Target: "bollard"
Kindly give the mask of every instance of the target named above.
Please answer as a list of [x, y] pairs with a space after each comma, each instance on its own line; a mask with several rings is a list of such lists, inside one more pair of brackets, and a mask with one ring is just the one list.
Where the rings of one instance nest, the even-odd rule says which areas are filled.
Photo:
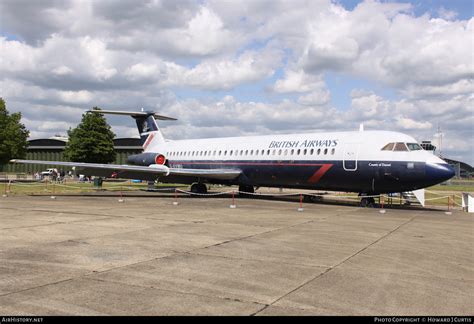
[[379, 199], [380, 199], [381, 204], [381, 208], [379, 212], [383, 214], [387, 211], [384, 208], [384, 197], [382, 194]]
[[4, 186], [4, 192], [3, 197], [7, 197], [8, 196], [7, 191], [7, 184], [5, 181]]
[[8, 184], [8, 188], [7, 193], [12, 193], [11, 184], [11, 180], [9, 180]]
[[177, 190], [176, 188], [174, 194], [175, 202], [174, 200], [173, 205], [177, 206], [178, 205], [177, 196]]
[[446, 197], [448, 198], [447, 207], [448, 208], [446, 212], [444, 213], [447, 215], [451, 215], [452, 213], [450, 210], [450, 196]]
[[122, 191], [122, 186], [120, 186], [120, 191], [119, 195], [120, 193], [120, 197], [118, 201], [120, 203], [124, 202]]
[[235, 201], [235, 191], [232, 191], [232, 203], [229, 207], [232, 209], [236, 208]]
[[53, 182], [52, 194], [50, 198], [52, 199], [56, 199], [55, 194], [55, 183]]
[[305, 211], [304, 210], [302, 206], [302, 204], [303, 196], [301, 192], [300, 194], [300, 201], [299, 208], [296, 210], [299, 212]]

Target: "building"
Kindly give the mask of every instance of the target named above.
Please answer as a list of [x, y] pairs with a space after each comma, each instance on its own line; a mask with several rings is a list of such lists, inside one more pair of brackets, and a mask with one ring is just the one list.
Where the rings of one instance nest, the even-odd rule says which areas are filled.
[[446, 158], [443, 158], [446, 162], [454, 168], [455, 172], [455, 177], [458, 178], [473, 178], [474, 176], [474, 168], [468, 164], [463, 162], [450, 159]]
[[[27, 153], [25, 159], [32, 160], [61, 161], [66, 161], [63, 154], [67, 139], [62, 137], [54, 137], [46, 139], [39, 139], [29, 140], [28, 143]], [[142, 149], [139, 138], [119, 138], [114, 140], [114, 146], [117, 154], [114, 163], [117, 164], [127, 164], [127, 157], [132, 154], [142, 153]], [[44, 165], [20, 164], [7, 164], [5, 165], [0, 165], [0, 172], [19, 173], [32, 173], [44, 171], [46, 168], [50, 168], [52, 166]], [[72, 168], [64, 168], [65, 171], [69, 171]]]
[[[470, 178], [474, 177], [474, 168], [468, 164], [460, 161], [458, 161], [440, 156], [440, 158], [441, 158], [446, 161], [449, 165], [453, 167], [455, 171], [455, 177], [458, 178]], [[432, 141], [422, 141], [421, 145], [424, 150], [430, 151], [434, 154], [435, 154], [436, 148], [431, 142]]]

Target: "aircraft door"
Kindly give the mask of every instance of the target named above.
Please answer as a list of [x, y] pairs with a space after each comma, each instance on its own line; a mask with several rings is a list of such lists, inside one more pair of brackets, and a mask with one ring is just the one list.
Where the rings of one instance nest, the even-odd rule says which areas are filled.
[[355, 171], [357, 170], [358, 158], [360, 143], [345, 143], [343, 149], [343, 167], [345, 171]]

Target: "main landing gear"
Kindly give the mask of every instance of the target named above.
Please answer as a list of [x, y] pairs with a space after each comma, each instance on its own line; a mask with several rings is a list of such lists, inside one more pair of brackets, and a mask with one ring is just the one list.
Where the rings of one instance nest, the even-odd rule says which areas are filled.
[[239, 188], [239, 196], [244, 197], [248, 197], [252, 196], [249, 194], [253, 194], [255, 191], [253, 186], [249, 185], [240, 185]]
[[362, 207], [375, 207], [375, 199], [372, 197], [365, 197], [361, 195], [362, 197], [359, 206]]
[[201, 183], [195, 183], [191, 185], [191, 192], [193, 193], [202, 194], [206, 194], [207, 192], [207, 188], [205, 184]]

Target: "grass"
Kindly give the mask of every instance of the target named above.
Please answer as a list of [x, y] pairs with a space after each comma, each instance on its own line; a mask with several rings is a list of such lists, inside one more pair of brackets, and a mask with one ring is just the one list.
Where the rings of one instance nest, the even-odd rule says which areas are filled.
[[[48, 194], [60, 194], [83, 193], [94, 192], [100, 190], [104, 190], [110, 192], [117, 191], [130, 192], [148, 189], [147, 183], [135, 183], [131, 181], [113, 182], [103, 182], [102, 189], [95, 188], [93, 182], [87, 183], [81, 183], [72, 181], [64, 183], [37, 182], [31, 183], [20, 183], [12, 182], [11, 185], [4, 183], [0, 185], [0, 194], [17, 195]], [[451, 200], [454, 196], [454, 203], [459, 207], [461, 204], [461, 192], [467, 192], [474, 193], [474, 181], [466, 181], [458, 182], [454, 185], [438, 185], [426, 188], [425, 195], [426, 203], [430, 206], [447, 207], [449, 195]], [[170, 184], [156, 184], [155, 188], [175, 186], [179, 187], [181, 186], [187, 189], [188, 185]], [[399, 198], [394, 197], [392, 203], [399, 204]], [[355, 199], [358, 194], [354, 194]], [[348, 195], [346, 192], [344, 195]]]
[[[58, 183], [44, 182], [24, 183], [13, 182], [9, 185], [8, 183], [3, 183], [3, 187], [1, 187], [1, 194], [18, 195], [45, 194], [57, 194], [80, 193], [95, 192], [99, 190], [112, 191], [137, 191], [147, 189], [148, 187], [147, 183], [134, 183], [130, 181], [126, 181], [122, 182], [103, 182], [102, 187], [97, 189], [92, 182], [84, 182], [86, 183], [72, 182]], [[157, 184], [155, 188], [174, 186], [173, 184]]]

